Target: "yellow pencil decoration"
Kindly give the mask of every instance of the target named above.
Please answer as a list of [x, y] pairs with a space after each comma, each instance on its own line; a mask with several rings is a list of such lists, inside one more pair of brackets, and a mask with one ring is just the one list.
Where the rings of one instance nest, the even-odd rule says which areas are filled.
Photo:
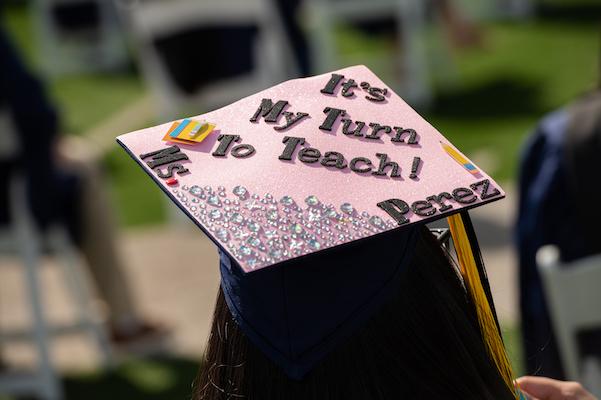
[[446, 143], [440, 142], [441, 145], [447, 154], [449, 154], [454, 160], [465, 168], [469, 172], [474, 175], [480, 174], [480, 172], [473, 163], [457, 151], [452, 147]]

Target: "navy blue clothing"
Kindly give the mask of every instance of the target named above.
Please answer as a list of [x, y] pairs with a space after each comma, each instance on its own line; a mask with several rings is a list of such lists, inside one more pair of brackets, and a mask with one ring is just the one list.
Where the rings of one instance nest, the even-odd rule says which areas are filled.
[[51, 222], [60, 221], [66, 224], [73, 235], [77, 236], [77, 216], [78, 180], [76, 176], [58, 168], [54, 160], [53, 147], [58, 131], [59, 122], [57, 112], [48, 100], [41, 84], [26, 68], [15, 49], [11, 44], [7, 34], [0, 25], [0, 108], [7, 110], [14, 124], [19, 145], [19, 153], [10, 159], [1, 161], [0, 202], [5, 215], [0, 215], [0, 222], [6, 222], [8, 205], [8, 192], [7, 188], [10, 174], [17, 169], [23, 172], [26, 178], [31, 210], [38, 224], [43, 227]]
[[[574, 150], [579, 147], [571, 144], [581, 140], [577, 137], [572, 138], [572, 132], [578, 131], [579, 117], [575, 113], [576, 107], [570, 106], [552, 113], [544, 118], [526, 144], [520, 166], [519, 189], [520, 197], [516, 233], [517, 245], [519, 253], [519, 269], [520, 301], [523, 344], [527, 373], [563, 379], [564, 373], [561, 365], [542, 286], [535, 259], [537, 250], [548, 243], [559, 247], [562, 261], [566, 263], [599, 252], [596, 238], [588, 238], [587, 224], [595, 223], [591, 219], [584, 220], [582, 213], [582, 204], [577, 202], [578, 196], [582, 191], [575, 187], [576, 175], [583, 176], [588, 173], [596, 173], [594, 169], [587, 171], [575, 170], [580, 167], [572, 162]], [[591, 132], [580, 136], [591, 138], [596, 132]]]
[[552, 334], [552, 329], [541, 280], [535, 263], [536, 251], [542, 246], [548, 244], [558, 244], [561, 240], [557, 237], [562, 229], [567, 227], [573, 219], [567, 218], [553, 218], [553, 214], [570, 208], [565, 200], [567, 193], [562, 165], [562, 145], [568, 117], [566, 111], [562, 110], [551, 115], [544, 119], [526, 145], [520, 171], [519, 191], [520, 195], [517, 228], [517, 242], [519, 254], [519, 265], [520, 301], [523, 346], [527, 373], [560, 378], [564, 375], [559, 359], [556, 341]]

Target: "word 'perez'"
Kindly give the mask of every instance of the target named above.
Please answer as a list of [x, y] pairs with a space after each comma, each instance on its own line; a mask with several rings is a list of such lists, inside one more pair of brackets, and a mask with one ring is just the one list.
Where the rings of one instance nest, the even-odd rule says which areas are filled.
[[453, 205], [447, 202], [454, 202], [463, 205], [467, 205], [476, 202], [478, 197], [484, 201], [500, 195], [500, 191], [492, 185], [488, 179], [485, 179], [470, 185], [470, 188], [461, 187], [454, 189], [451, 193], [447, 192], [442, 192], [437, 195], [428, 196], [425, 200], [419, 200], [414, 202], [410, 205], [406, 202], [400, 199], [394, 198], [380, 202], [376, 205], [386, 212], [400, 225], [404, 225], [410, 222], [407, 216], [410, 212], [422, 217], [429, 217], [441, 212], [441, 214], [453, 209]]

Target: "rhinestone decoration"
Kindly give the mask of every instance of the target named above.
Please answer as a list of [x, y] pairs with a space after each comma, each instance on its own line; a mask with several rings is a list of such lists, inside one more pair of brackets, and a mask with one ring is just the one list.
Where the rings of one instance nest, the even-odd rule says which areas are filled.
[[248, 192], [246, 188], [242, 186], [235, 186], [232, 192], [241, 199], [246, 199], [248, 196]]
[[246, 203], [244, 207], [251, 211], [255, 210], [260, 209], [262, 208], [261, 204], [254, 199]]
[[243, 223], [244, 219], [242, 215], [238, 213], [235, 213], [231, 215], [230, 221], [234, 223], [239, 225]]
[[352, 214], [354, 210], [353, 206], [349, 203], [343, 203], [340, 207], [341, 211], [342, 211], [347, 214]]
[[252, 253], [252, 249], [247, 246], [243, 245], [239, 247], [239, 250], [240, 254], [247, 256], [251, 255]]
[[281, 259], [283, 255], [283, 251], [280, 249], [276, 249], [278, 248], [270, 250], [269, 254], [272, 258], [277, 260]]
[[189, 193], [193, 195], [194, 196], [199, 196], [203, 194], [203, 190], [200, 186], [194, 185], [189, 189]]
[[260, 231], [261, 228], [259, 224], [253, 221], [249, 221], [249, 222], [247, 225], [248, 229], [251, 231], [255, 233]]
[[246, 270], [256, 269], [294, 257], [340, 244], [396, 227], [396, 223], [391, 219], [386, 219], [357, 210], [348, 202], [343, 203], [337, 208], [330, 204], [324, 204], [314, 194], [305, 197], [303, 206], [288, 195], [276, 197], [268, 193], [262, 196], [250, 192], [240, 184], [230, 191], [222, 187], [213, 188], [209, 186], [190, 185], [190, 187], [174, 188], [170, 190], [196, 219], [200, 221]]
[[214, 220], [217, 220], [222, 218], [222, 213], [218, 209], [214, 209], [209, 212], [209, 217]]
[[308, 242], [309, 247], [314, 248], [312, 249], [318, 250], [321, 246], [321, 245], [318, 241], [314, 239], [310, 239]]
[[261, 242], [256, 236], [251, 236], [247, 241], [248, 244], [254, 247], [256, 247], [260, 246]]
[[269, 210], [266, 214], [266, 218], [271, 221], [277, 221], [279, 217], [277, 211], [275, 210]]
[[369, 220], [370, 223], [377, 228], [383, 229], [385, 228], [385, 224], [383, 220], [380, 217], [376, 216], [371, 216]]
[[208, 198], [207, 203], [211, 205], [216, 207], [220, 207], [221, 206], [221, 202], [218, 196], [213, 195]]
[[224, 242], [227, 242], [229, 238], [229, 234], [227, 230], [223, 228], [220, 228], [215, 232], [218, 239]]
[[278, 237], [278, 235], [277, 231], [273, 230], [266, 230], [265, 233], [265, 237], [268, 239], [273, 239]]
[[326, 209], [326, 215], [330, 218], [334, 219], [338, 218], [338, 214], [334, 208], [330, 208]]
[[292, 197], [286, 195], [281, 198], [280, 203], [286, 206], [290, 206], [294, 204], [294, 199], [293, 201]]
[[304, 233], [304, 230], [303, 225], [302, 225], [299, 223], [295, 223], [290, 226], [290, 231], [295, 234], [299, 235]]
[[309, 195], [305, 200], [305, 203], [310, 206], [317, 206], [319, 203], [319, 201], [317, 197], [313, 195]]

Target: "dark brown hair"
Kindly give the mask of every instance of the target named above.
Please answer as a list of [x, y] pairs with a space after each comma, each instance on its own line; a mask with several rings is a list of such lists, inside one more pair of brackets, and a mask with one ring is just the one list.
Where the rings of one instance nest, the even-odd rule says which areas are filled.
[[413, 262], [406, 268], [395, 296], [355, 335], [331, 354], [300, 382], [289, 378], [248, 340], [233, 319], [220, 290], [218, 296], [211, 333], [204, 362], [194, 387], [194, 400], [220, 400], [241, 398], [253, 400], [321, 400], [446, 399], [479, 399], [501, 400], [514, 398], [486, 353], [475, 317], [473, 306], [468, 300], [461, 281], [447, 255], [426, 228], [423, 228], [417, 243]]

